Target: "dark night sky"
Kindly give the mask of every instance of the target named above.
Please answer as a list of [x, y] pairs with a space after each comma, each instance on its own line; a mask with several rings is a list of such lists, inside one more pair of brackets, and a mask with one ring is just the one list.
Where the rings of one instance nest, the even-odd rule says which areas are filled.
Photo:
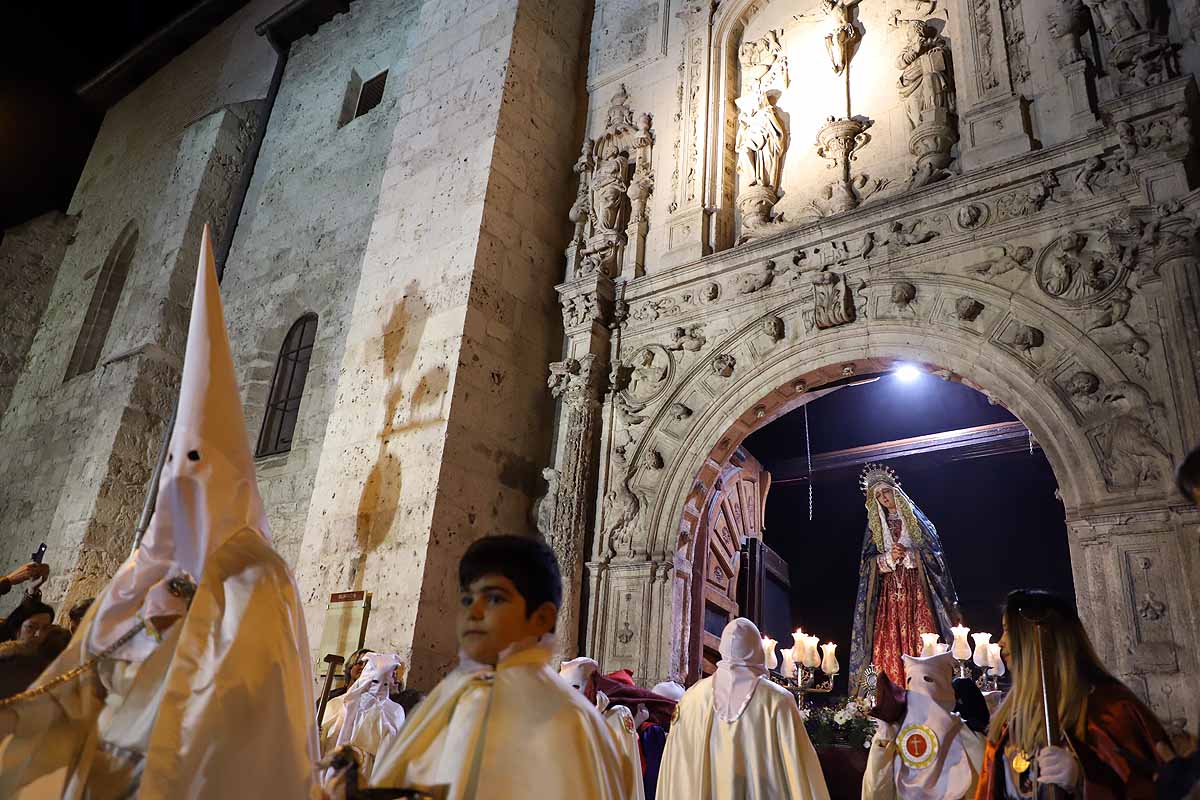
[[[1053, 496], [1058, 485], [1041, 450], [950, 462], [945, 454], [925, 454], [891, 461], [907, 493], [937, 527], [947, 555], [967, 626], [1000, 635], [1000, 608], [1007, 591], [1022, 586], [1046, 587], [1074, 597], [1062, 503]], [[774, 485], [767, 498], [765, 542], [790, 564], [792, 626], [837, 642], [844, 679], [849, 660], [849, 643], [866, 515], [855, 472], [818, 473], [814, 483], [814, 520], [808, 521], [808, 484], [802, 480]], [[925, 434], [1012, 420], [1013, 416], [972, 389], [926, 376], [908, 385], [889, 375], [872, 384], [846, 388], [812, 402], [808, 407], [813, 454]], [[783, 461], [804, 455], [804, 414], [799, 408], [748, 437], [744, 446], [778, 477]], [[790, 646], [789, 630], [771, 630], [771, 635]]]
[[106, 0], [100, 3], [65, 2], [61, 0], [41, 0], [37, 2], [8, 2], [0, 12], [0, 24], [7, 34], [0, 52], [0, 230], [26, 221], [52, 209], [66, 209], [99, 126], [103, 111], [89, 108], [76, 96], [75, 89], [95, 76], [154, 31], [159, 29], [199, 0]]

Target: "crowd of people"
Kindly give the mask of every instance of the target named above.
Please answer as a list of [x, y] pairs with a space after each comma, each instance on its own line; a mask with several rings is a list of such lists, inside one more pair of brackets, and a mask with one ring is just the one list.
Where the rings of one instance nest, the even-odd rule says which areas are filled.
[[[361, 650], [347, 658], [344, 685], [316, 701], [306, 627], [292, 571], [273, 549], [250, 455], [206, 227], [191, 315], [179, 402], [145, 535], [94, 602], [70, 610], [61, 629], [36, 591], [49, 573], [40, 563], [26, 564], [0, 580], [0, 593], [29, 582], [31, 590], [0, 627], [6, 697], [0, 700], [0, 798], [69, 798], [73, 800], [382, 799], [533, 800], [825, 800], [831, 795], [795, 696], [769, 672], [759, 631], [751, 620], [735, 618], [723, 629], [715, 671], [687, 688], [668, 682], [644, 689], [627, 670], [608, 671], [588, 657], [553, 665], [553, 637], [562, 600], [561, 572], [551, 548], [536, 534], [486, 536], [469, 545], [459, 563], [458, 665], [424, 696], [406, 688], [406, 668], [396, 653]], [[1043, 789], [1084, 800], [1200, 797], [1193, 742], [1172, 739], [1150, 710], [1101, 663], [1070, 601], [1045, 592], [1022, 590], [1009, 594], [1000, 644], [1012, 685], [994, 709], [953, 678], [950, 654], [902, 657], [903, 675], [881, 675], [873, 693], [875, 727], [862, 791], [872, 800], [1035, 800]], [[1181, 489], [1200, 502], [1200, 455], [1182, 465]]]

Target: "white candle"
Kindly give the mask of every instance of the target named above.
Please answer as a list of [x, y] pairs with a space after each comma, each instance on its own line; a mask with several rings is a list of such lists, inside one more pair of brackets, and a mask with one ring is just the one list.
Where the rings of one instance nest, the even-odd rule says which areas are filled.
[[781, 674], [785, 678], [789, 678], [794, 677], [795, 673], [793, 657], [793, 648], [784, 648], [780, 650], [782, 658]]
[[763, 636], [762, 640], [767, 669], [769, 670], [777, 668], [779, 663], [776, 653], [776, 647], [777, 641], [767, 636]]
[[972, 654], [971, 648], [967, 638], [971, 628], [959, 625], [951, 628], [954, 636], [954, 640], [951, 648], [951, 652], [954, 658], [961, 661], [969, 659]]
[[989, 666], [988, 659], [988, 649], [990, 642], [991, 634], [984, 632], [977, 632], [970, 635], [974, 642], [974, 648], [972, 660], [977, 667], [984, 667]]
[[920, 654], [921, 657], [929, 657], [937, 654], [937, 647], [940, 638], [938, 633], [922, 633], [920, 635], [922, 642], [922, 648]]
[[835, 654], [836, 648], [836, 644], [830, 642], [821, 646], [821, 650], [824, 652], [824, 657], [821, 663], [821, 669], [826, 675], [833, 676], [839, 671], [840, 667]]
[[804, 661], [804, 665], [810, 668], [817, 668], [821, 662], [821, 657], [818, 650], [819, 638], [814, 635], [805, 637]]
[[1001, 646], [997, 643], [992, 643], [988, 645], [988, 660], [990, 668], [990, 674], [996, 677], [1004, 676], [1006, 670], [1001, 651]]

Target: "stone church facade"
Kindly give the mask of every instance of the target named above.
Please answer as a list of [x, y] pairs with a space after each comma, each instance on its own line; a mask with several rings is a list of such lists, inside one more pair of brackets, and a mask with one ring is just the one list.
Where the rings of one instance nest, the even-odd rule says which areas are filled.
[[309, 372], [288, 447], [258, 459], [277, 546], [295, 567], [315, 643], [329, 592], [363, 588], [375, 593], [370, 639], [410, 655], [418, 681], [433, 675], [453, 658], [454, 562], [477, 535], [537, 525], [558, 553], [567, 581], [560, 645], [653, 680], [687, 675], [694, 648], [701, 519], [724, 488], [720, 478], [745, 435], [840, 380], [908, 362], [978, 389], [1016, 414], [1038, 439], [1055, 471], [1066, 516], [1078, 606], [1106, 661], [1167, 719], [1200, 717], [1195, 681], [1200, 644], [1200, 517], [1172, 488], [1172, 465], [1200, 439], [1200, 212], [1194, 140], [1200, 4], [1185, 0], [1167, 7], [1120, 0], [813, 0], [653, 0], [292, 3], [254, 1], [110, 108], [70, 208], [7, 233], [0, 247], [0, 281], [21, 291], [18, 313], [4, 314], [0, 390], [0, 548], [11, 563], [45, 538], [56, 575], [48, 594], [60, 602], [94, 593], [127, 552], [173, 395], [200, 226], [210, 220], [224, 245], [222, 290], [252, 437], [261, 444], [281, 350], [294, 330], [310, 331]]

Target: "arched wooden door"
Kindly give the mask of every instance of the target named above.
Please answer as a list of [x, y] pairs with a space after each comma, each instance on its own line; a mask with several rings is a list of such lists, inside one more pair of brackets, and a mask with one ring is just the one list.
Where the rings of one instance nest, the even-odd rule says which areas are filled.
[[772, 477], [753, 456], [740, 447], [734, 451], [707, 499], [699, 528], [700, 534], [696, 549], [696, 573], [704, 576], [704, 581], [693, 581], [693, 630], [700, 634], [691, 638], [688, 677], [689, 683], [712, 672], [719, 657], [719, 637], [726, 624], [741, 613], [738, 601], [738, 580], [743, 567], [742, 551], [748, 540], [762, 540], [765, 504]]

